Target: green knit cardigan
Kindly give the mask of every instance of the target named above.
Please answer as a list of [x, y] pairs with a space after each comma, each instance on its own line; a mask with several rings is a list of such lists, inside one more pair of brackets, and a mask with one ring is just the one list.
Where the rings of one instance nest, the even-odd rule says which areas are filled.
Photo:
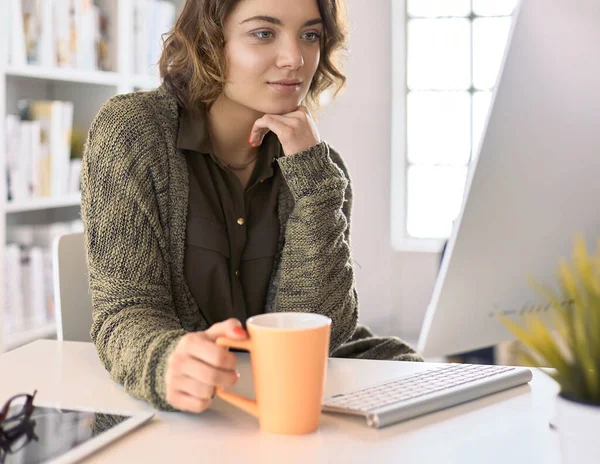
[[[188, 201], [188, 172], [184, 155], [176, 146], [180, 108], [174, 97], [162, 86], [155, 90], [114, 96], [103, 106], [92, 123], [85, 146], [82, 169], [82, 209], [93, 311], [91, 335], [101, 361], [113, 379], [123, 385], [127, 392], [161, 409], [173, 409], [165, 400], [165, 372], [167, 359], [182, 335], [188, 332], [206, 330], [208, 325], [190, 293], [183, 271]], [[357, 324], [358, 308], [349, 238], [352, 192], [348, 172], [340, 156], [324, 141], [308, 150], [276, 160], [285, 179], [278, 194], [278, 213], [280, 224], [280, 238], [264, 312], [297, 311], [320, 313], [332, 318], [330, 355], [376, 359], [422, 360], [411, 348], [396, 337], [377, 338], [364, 327]]]

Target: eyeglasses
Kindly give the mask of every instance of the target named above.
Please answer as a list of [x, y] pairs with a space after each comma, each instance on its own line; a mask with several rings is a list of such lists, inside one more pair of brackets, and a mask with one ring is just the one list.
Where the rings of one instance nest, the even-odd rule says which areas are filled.
[[[23, 394], [15, 395], [6, 402], [0, 412], [0, 429], [5, 429], [5, 425], [18, 420], [24, 417], [29, 417], [34, 409], [33, 402], [35, 396], [37, 392], [35, 389], [33, 394]], [[18, 409], [9, 416], [10, 406], [20, 398], [25, 398], [25, 401], [20, 409]]]
[[[15, 395], [6, 402], [0, 411], [0, 463], [4, 462], [5, 453], [14, 453], [22, 448], [33, 439], [37, 440], [39, 438], [34, 434], [35, 421], [29, 419], [34, 409], [33, 401], [37, 391], [36, 389], [33, 394], [23, 394]], [[25, 399], [22, 405], [17, 404], [19, 399]], [[11, 410], [11, 405], [17, 406]]]

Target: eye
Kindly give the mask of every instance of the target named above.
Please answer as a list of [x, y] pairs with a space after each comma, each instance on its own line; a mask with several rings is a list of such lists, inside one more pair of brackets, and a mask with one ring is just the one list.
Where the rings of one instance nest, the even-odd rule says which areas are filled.
[[272, 38], [273, 33], [271, 32], [273, 31], [269, 31], [263, 30], [265, 31], [257, 31], [252, 33], [252, 35], [260, 39], [262, 39], [264, 40]]
[[321, 36], [319, 33], [315, 32], [308, 32], [303, 35], [310, 41], [317, 41], [319, 40]]

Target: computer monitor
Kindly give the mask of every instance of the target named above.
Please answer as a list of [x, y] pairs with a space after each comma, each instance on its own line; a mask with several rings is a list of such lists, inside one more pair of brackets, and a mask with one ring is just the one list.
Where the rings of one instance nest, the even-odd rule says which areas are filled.
[[575, 234], [583, 234], [590, 250], [595, 250], [600, 231], [600, 4], [597, 0], [524, 0], [517, 6], [507, 47], [478, 154], [470, 167], [462, 207], [448, 242], [418, 342], [418, 349], [424, 356], [443, 356], [493, 345], [513, 338], [495, 316], [502, 312], [519, 322], [521, 310], [530, 303], [543, 301], [528, 282], [528, 276], [555, 287], [559, 258], [571, 258]]

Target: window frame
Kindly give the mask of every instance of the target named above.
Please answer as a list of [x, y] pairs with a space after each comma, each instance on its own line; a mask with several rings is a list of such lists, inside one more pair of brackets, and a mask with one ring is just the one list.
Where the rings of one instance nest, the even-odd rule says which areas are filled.
[[[404, 251], [438, 253], [442, 251], [445, 244], [449, 238], [419, 238], [408, 235], [407, 226], [408, 213], [407, 190], [409, 168], [407, 142], [407, 118], [408, 114], [407, 101], [410, 90], [407, 83], [408, 71], [407, 55], [408, 29], [409, 16], [407, 10], [407, 0], [394, 0], [391, 4], [391, 27], [392, 31], [391, 58], [392, 77], [391, 92], [391, 151], [391, 208], [390, 215], [392, 247], [397, 251]], [[476, 93], [487, 90], [475, 88], [472, 81], [473, 77], [473, 45], [472, 41], [473, 27], [473, 21], [478, 18], [495, 17], [504, 16], [480, 16], [472, 13], [467, 17], [470, 21], [471, 45], [469, 50], [470, 60], [471, 83], [470, 88], [463, 90], [471, 96], [470, 112], [471, 116], [469, 137], [472, 145], [470, 157], [466, 167], [469, 171], [475, 156], [473, 142], [473, 98]], [[477, 141], [481, 144], [483, 133]], [[493, 99], [494, 88], [491, 89]]]
[[[406, 0], [393, 0], [391, 4], [391, 26], [392, 31], [391, 58], [392, 77], [391, 92], [391, 201], [391, 236], [392, 246], [396, 251], [407, 252], [417, 252], [440, 253], [446, 241], [445, 239], [431, 239], [411, 237], [407, 234], [407, 178], [408, 168], [407, 145], [407, 97], [408, 93], [407, 82], [407, 28], [408, 20]], [[399, 23], [403, 27], [396, 27]]]

